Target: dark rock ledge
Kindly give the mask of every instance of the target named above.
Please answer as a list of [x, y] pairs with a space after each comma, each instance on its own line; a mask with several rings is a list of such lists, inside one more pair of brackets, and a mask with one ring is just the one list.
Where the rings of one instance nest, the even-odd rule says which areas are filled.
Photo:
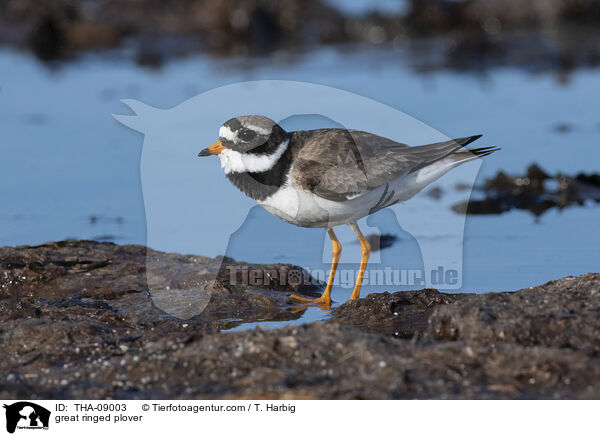
[[[276, 278], [300, 269], [290, 265], [249, 265], [228, 259], [161, 253], [139, 246], [124, 246], [86, 241], [70, 241], [31, 247], [0, 247], [0, 345], [4, 353], [0, 365], [0, 396], [4, 398], [62, 399], [151, 398], [374, 398], [600, 398], [600, 273], [566, 278], [516, 292], [481, 294], [442, 294], [435, 290], [374, 294], [335, 309], [327, 322], [239, 332], [220, 332], [241, 323], [262, 320], [289, 320], [302, 316], [286, 297], [290, 291], [311, 294], [320, 292], [317, 286], [282, 287]], [[173, 291], [210, 283], [213, 292], [205, 310], [196, 315], [193, 309], [199, 300], [192, 295], [150, 295], [150, 288], [168, 284]], [[262, 269], [273, 281], [262, 286], [234, 285], [224, 267]], [[170, 316], [158, 306], [166, 308], [180, 317]]]

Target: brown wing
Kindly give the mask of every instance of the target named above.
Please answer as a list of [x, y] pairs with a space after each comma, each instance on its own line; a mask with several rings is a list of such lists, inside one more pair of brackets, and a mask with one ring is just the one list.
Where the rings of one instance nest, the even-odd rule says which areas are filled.
[[336, 201], [343, 201], [360, 195], [368, 190], [374, 189], [399, 177], [421, 168], [450, 154], [478, 138], [479, 136], [464, 138], [422, 146], [411, 147], [374, 134], [362, 131], [339, 129], [323, 129], [310, 131], [293, 132], [292, 140], [298, 148], [292, 174], [295, 183], [304, 189], [324, 198]]

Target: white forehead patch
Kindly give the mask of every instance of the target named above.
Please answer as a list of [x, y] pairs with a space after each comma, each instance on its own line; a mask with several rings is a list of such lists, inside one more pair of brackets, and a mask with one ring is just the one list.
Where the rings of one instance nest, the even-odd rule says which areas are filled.
[[262, 135], [269, 135], [271, 134], [271, 130], [266, 129], [262, 127], [253, 125], [249, 125], [246, 127]]
[[233, 142], [237, 137], [237, 136], [228, 126], [224, 125], [220, 127], [219, 132], [219, 137], [222, 138], [226, 139]]
[[229, 149], [223, 149], [219, 155], [221, 166], [226, 174], [248, 172], [263, 172], [273, 168], [273, 167], [286, 150], [289, 143], [289, 139], [287, 139], [279, 145], [275, 152], [269, 155], [258, 155], [246, 153], [242, 153]]

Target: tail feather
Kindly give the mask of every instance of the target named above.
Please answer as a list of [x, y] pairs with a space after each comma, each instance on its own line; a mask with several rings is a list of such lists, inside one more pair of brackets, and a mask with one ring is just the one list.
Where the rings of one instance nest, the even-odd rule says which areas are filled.
[[460, 147], [464, 147], [470, 144], [483, 136], [484, 135], [478, 134], [466, 137], [458, 138], [447, 141], [445, 141], [437, 143], [429, 144], [429, 146], [437, 146], [442, 145], [442, 146], [454, 144], [455, 146], [458, 145], [460, 149]]
[[477, 157], [483, 157], [501, 149], [501, 148], [493, 146], [488, 146], [490, 147], [485, 147], [461, 150], [454, 154], [471, 154], [476, 156]]
[[425, 167], [450, 156], [457, 156], [457, 161], [465, 161], [490, 154], [499, 149], [495, 147], [486, 147], [471, 149], [462, 149], [482, 136], [483, 135], [474, 135], [472, 136], [459, 138], [447, 141], [409, 148], [410, 152], [414, 155], [422, 159], [422, 163], [411, 170], [411, 172], [417, 171]]
[[483, 135], [474, 135], [474, 136], [459, 138], [441, 142], [412, 147], [409, 149], [411, 153], [425, 159], [434, 161], [470, 144], [482, 136]]

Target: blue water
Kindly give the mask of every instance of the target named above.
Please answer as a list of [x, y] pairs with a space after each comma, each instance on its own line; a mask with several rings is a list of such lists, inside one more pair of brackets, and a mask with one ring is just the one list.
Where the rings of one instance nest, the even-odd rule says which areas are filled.
[[[482, 145], [500, 145], [503, 150], [484, 160], [477, 182], [501, 169], [518, 174], [534, 161], [550, 173], [599, 172], [600, 157], [600, 110], [597, 97], [600, 93], [600, 74], [595, 70], [576, 70], [565, 85], [552, 74], [533, 74], [510, 68], [498, 68], [481, 74], [440, 71], [425, 74], [416, 72], [403, 52], [386, 47], [376, 50], [322, 48], [308, 55], [254, 59], [216, 59], [201, 55], [174, 60], [157, 70], [143, 68], [118, 56], [86, 55], [75, 61], [50, 68], [26, 54], [5, 49], [0, 52], [0, 183], [0, 245], [34, 244], [68, 238], [108, 239], [118, 243], [146, 243], [146, 223], [140, 176], [140, 158], [144, 136], [117, 122], [111, 114], [128, 112], [119, 100], [133, 98], [159, 108], [169, 108], [215, 87], [247, 80], [274, 79], [307, 81], [339, 88], [374, 99], [405, 112], [450, 137], [482, 133]], [[468, 216], [464, 229], [463, 278], [460, 291], [472, 292], [514, 290], [565, 276], [597, 271], [600, 258], [599, 206], [593, 204], [546, 212], [539, 220], [520, 210], [496, 216]], [[197, 188], [198, 203], [222, 196], [235, 199], [248, 210], [248, 221], [230, 242], [229, 255], [252, 262], [287, 262], [313, 269], [326, 269], [328, 243], [322, 230], [296, 228], [271, 217], [227, 183], [216, 160], [199, 163], [212, 194]], [[412, 236], [385, 210], [361, 225], [398, 235], [400, 242], [380, 253], [380, 264], [420, 268], [419, 247]], [[350, 230], [339, 230], [349, 264], [355, 261], [359, 249]], [[418, 221], [419, 205], [442, 207], [433, 199], [424, 199], [401, 210]], [[223, 246], [204, 244], [192, 252], [213, 256], [223, 252]], [[333, 298], [342, 303], [352, 290], [337, 286]], [[445, 184], [445, 204], [463, 197]], [[445, 232], [433, 229], [421, 237], [442, 241]], [[163, 242], [156, 249], [180, 252], [176, 243]], [[227, 204], [211, 204], [212, 212], [227, 214]], [[566, 133], [556, 133], [556, 123], [567, 123], [573, 127]], [[366, 285], [362, 294], [394, 288]], [[311, 309], [304, 319], [323, 316]], [[177, 185], [162, 187], [177, 193]]]

